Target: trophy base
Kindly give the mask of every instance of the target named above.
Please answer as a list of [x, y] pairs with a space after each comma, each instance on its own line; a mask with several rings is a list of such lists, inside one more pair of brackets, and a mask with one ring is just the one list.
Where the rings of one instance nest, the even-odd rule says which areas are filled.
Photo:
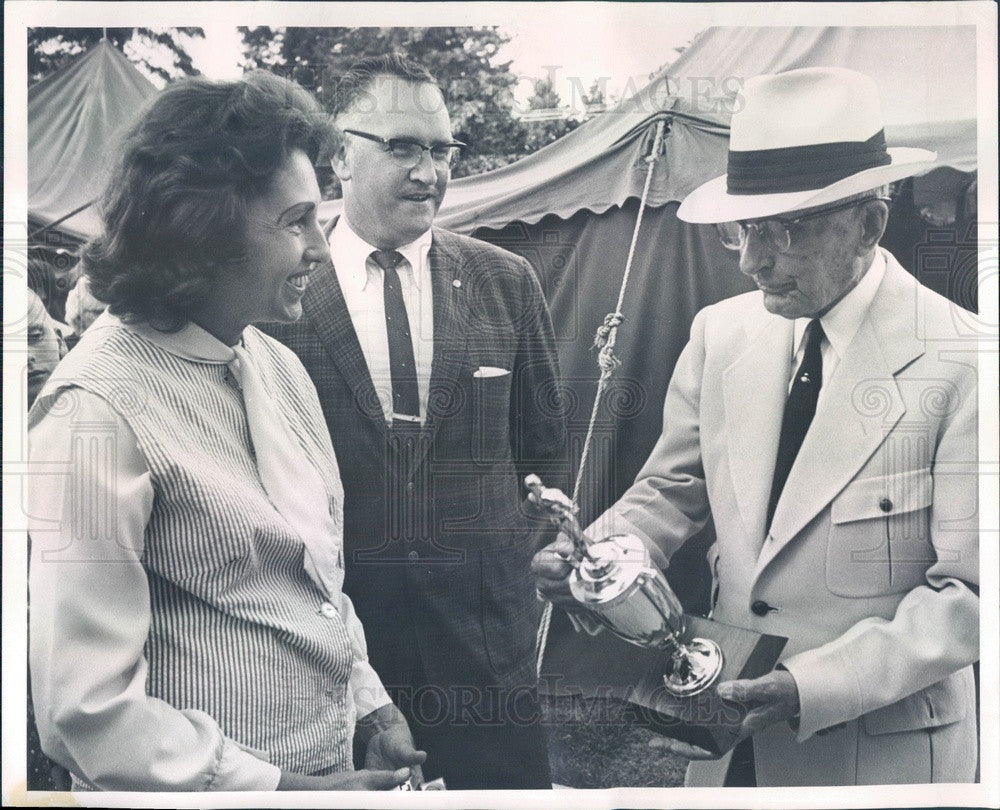
[[561, 697], [568, 696], [617, 699], [625, 703], [624, 720], [720, 755], [735, 746], [747, 709], [740, 704], [720, 699], [713, 684], [734, 679], [759, 677], [772, 670], [787, 640], [782, 637], [767, 635], [694, 616], [687, 616], [687, 643], [697, 640], [708, 640], [725, 652], [712, 685], [697, 692], [678, 696], [669, 692], [663, 676], [670, 668], [670, 653], [631, 644], [606, 631], [594, 636], [572, 633], [550, 638], [545, 654], [539, 690], [543, 696]]
[[[719, 645], [709, 639], [695, 638], [684, 645], [683, 650], [673, 656], [672, 661], [673, 665], [668, 673], [663, 675], [663, 684], [668, 693], [676, 697], [692, 696], [700, 693], [716, 682], [724, 664], [724, 657]], [[679, 672], [678, 663], [684, 664], [685, 671]]]

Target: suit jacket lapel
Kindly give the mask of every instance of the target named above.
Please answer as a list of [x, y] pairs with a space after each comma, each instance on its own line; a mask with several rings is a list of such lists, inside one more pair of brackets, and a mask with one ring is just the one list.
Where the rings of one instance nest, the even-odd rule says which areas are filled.
[[433, 304], [434, 346], [426, 417], [414, 462], [414, 468], [421, 463], [441, 424], [442, 411], [461, 394], [458, 390], [458, 376], [462, 369], [469, 329], [467, 317], [469, 312], [468, 297], [473, 286], [463, 269], [461, 252], [450, 243], [448, 233], [435, 228], [429, 257]]
[[332, 263], [326, 262], [314, 271], [302, 302], [304, 312], [317, 332], [330, 358], [340, 371], [353, 394], [358, 407], [361, 411], [385, 429], [385, 417], [375, 389], [341, 289]]
[[756, 542], [763, 542], [767, 507], [776, 458], [781, 415], [785, 403], [793, 336], [793, 322], [773, 315], [755, 335], [750, 335], [745, 351], [725, 372], [723, 384], [728, 458], [736, 497], [748, 536]]
[[758, 573], [849, 483], [905, 413], [905, 406], [894, 375], [923, 353], [923, 344], [913, 336], [915, 282], [890, 256], [883, 281], [856, 335], [829, 382], [778, 503], [771, 529], [772, 542], [766, 544], [758, 559]]

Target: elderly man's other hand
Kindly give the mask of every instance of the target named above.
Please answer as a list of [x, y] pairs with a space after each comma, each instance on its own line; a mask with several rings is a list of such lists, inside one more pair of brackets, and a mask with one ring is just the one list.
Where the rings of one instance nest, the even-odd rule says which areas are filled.
[[661, 736], [655, 736], [648, 741], [650, 747], [690, 760], [700, 760], [717, 759], [722, 755], [710, 752], [706, 750], [672, 738]]
[[531, 570], [535, 578], [536, 587], [540, 596], [567, 610], [578, 610], [582, 607], [574, 598], [569, 588], [569, 575], [573, 569], [571, 562], [574, 549], [572, 540], [561, 532], [555, 541], [539, 550], [535, 555], [531, 564]]
[[[793, 677], [787, 670], [778, 669], [756, 679], [749, 679], [721, 682], [716, 688], [718, 695], [724, 699], [744, 706], [748, 711], [740, 727], [739, 739], [751, 736], [773, 724], [791, 719], [798, 715], [800, 708], [798, 691]], [[650, 746], [690, 760], [718, 759], [720, 755], [678, 740], [658, 736], [650, 740]]]
[[723, 699], [735, 702], [746, 708], [747, 712], [741, 727], [741, 738], [749, 737], [773, 724], [790, 720], [799, 714], [800, 704], [797, 686], [793, 677], [787, 670], [779, 668], [759, 678], [724, 682], [718, 685], [717, 692]]

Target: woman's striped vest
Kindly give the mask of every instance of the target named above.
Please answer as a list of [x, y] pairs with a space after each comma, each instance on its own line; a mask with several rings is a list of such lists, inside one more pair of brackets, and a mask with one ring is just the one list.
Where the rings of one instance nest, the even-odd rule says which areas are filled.
[[[241, 391], [227, 381], [226, 365], [184, 360], [121, 326], [90, 330], [60, 368], [59, 376], [71, 381], [44, 390], [41, 408], [61, 389], [69, 389], [54, 406], [61, 412], [72, 408], [73, 386], [102, 396], [133, 430], [151, 473], [154, 501], [142, 555], [149, 581], [151, 624], [146, 645], [148, 693], [178, 708], [200, 709], [215, 719], [227, 736], [284, 769], [302, 773], [350, 769], [355, 707], [348, 685], [354, 655], [344, 623], [303, 570], [303, 544], [271, 504], [258, 478]], [[279, 412], [283, 412], [326, 485], [335, 519], [341, 526], [343, 496], [331, 445], [313, 385], [294, 354], [251, 326], [244, 332], [244, 344]], [[104, 443], [116, 440], [111, 425], [102, 440], [89, 426], [75, 455], [84, 464], [111, 457]], [[113, 494], [109, 503], [91, 505], [114, 513]]]

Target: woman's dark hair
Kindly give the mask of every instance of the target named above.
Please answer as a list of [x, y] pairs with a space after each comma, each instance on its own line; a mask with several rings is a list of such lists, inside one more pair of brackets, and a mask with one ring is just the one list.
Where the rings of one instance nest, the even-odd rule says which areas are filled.
[[82, 258], [92, 293], [125, 320], [150, 322], [164, 329], [178, 329], [206, 299], [219, 272], [239, 262], [244, 252], [246, 219], [249, 202], [264, 193], [293, 150], [303, 150], [315, 164], [332, 133], [329, 117], [303, 88], [292, 82], [264, 71], [255, 71], [236, 81], [217, 82], [198, 77], [179, 81], [160, 91], [124, 138], [122, 153], [100, 202], [103, 232], [84, 247]]

